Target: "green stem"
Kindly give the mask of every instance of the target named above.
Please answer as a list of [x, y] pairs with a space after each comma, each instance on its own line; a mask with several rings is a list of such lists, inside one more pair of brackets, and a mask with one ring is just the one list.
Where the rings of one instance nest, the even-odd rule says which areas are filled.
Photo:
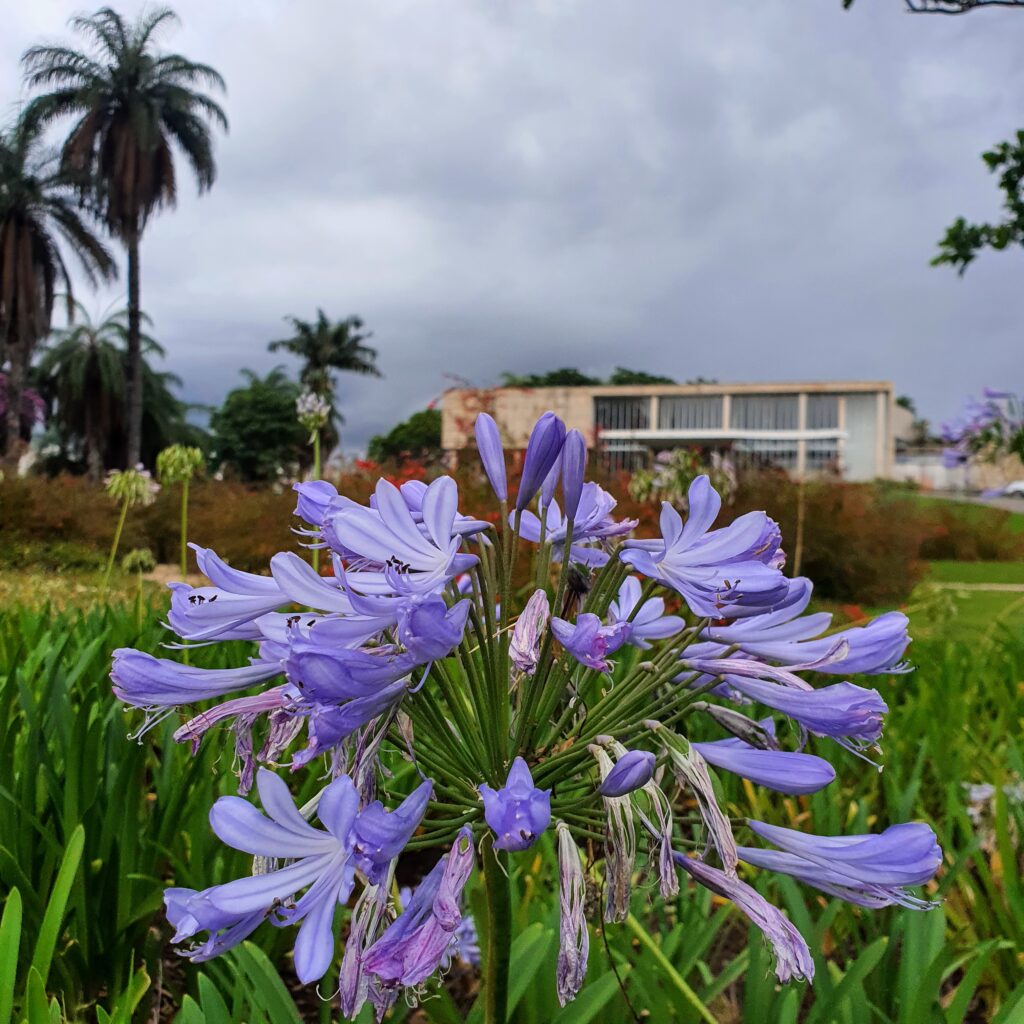
[[101, 590], [104, 594], [106, 593], [120, 541], [129, 506], [129, 498], [126, 496], [123, 500], [119, 518], [112, 543], [107, 564], [102, 583]]
[[187, 556], [188, 550], [187, 546], [188, 522], [189, 479], [184, 479], [182, 486], [180, 517], [180, 569], [183, 582], [187, 574], [188, 562]]
[[[318, 427], [313, 435], [313, 457], [312, 480], [318, 480], [321, 478], [321, 433]], [[320, 549], [314, 548], [312, 551], [312, 566], [315, 572], [319, 573], [320, 559]]]
[[483, 989], [485, 1024], [507, 1024], [511, 936], [511, 909], [507, 854], [494, 851], [489, 836], [483, 843], [484, 881], [487, 905], [487, 948]]

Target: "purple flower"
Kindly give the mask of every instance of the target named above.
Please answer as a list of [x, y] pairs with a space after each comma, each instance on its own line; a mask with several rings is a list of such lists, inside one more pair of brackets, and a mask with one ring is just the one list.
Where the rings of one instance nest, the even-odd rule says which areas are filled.
[[541, 588], [533, 593], [520, 614], [513, 629], [509, 645], [509, 655], [517, 670], [528, 675], [533, 675], [537, 666], [540, 648], [541, 636], [550, 616], [549, 602], [546, 592]]
[[542, 790], [534, 786], [531, 772], [525, 761], [518, 756], [513, 763], [504, 786], [496, 791], [486, 784], [481, 784], [478, 788], [484, 804], [485, 820], [495, 835], [494, 848], [499, 850], [520, 851], [529, 848], [549, 825], [551, 819], [550, 790]]
[[325, 519], [332, 507], [332, 503], [338, 498], [338, 490], [325, 479], [294, 483], [293, 489], [299, 496], [294, 514], [312, 527], [319, 528], [323, 526]]
[[159, 659], [139, 650], [121, 648], [113, 651], [113, 663], [110, 675], [115, 695], [124, 703], [141, 708], [166, 708], [214, 698], [245, 689], [281, 674], [281, 665], [275, 662], [257, 661], [245, 667], [222, 669], [207, 669], [186, 665], [167, 659]]
[[433, 792], [433, 785], [429, 780], [424, 782], [415, 790], [393, 811], [387, 811], [379, 800], [371, 803], [360, 812], [353, 825], [354, 851], [357, 865], [374, 886], [384, 879], [389, 865], [405, 847], [421, 821]]
[[302, 767], [318, 755], [334, 748], [355, 731], [396, 707], [408, 693], [405, 683], [400, 680], [361, 697], [357, 697], [339, 704], [327, 704], [305, 700], [295, 687], [286, 688], [289, 714], [306, 719], [309, 744], [293, 757], [293, 768]]
[[415, 658], [409, 653], [397, 654], [389, 647], [365, 650], [327, 645], [318, 632], [316, 637], [306, 638], [296, 633], [293, 637], [283, 667], [295, 692], [293, 696], [295, 700], [332, 703], [375, 695], [383, 688], [407, 677], [417, 664]]
[[656, 761], [655, 755], [651, 752], [639, 750], [629, 750], [620, 756], [611, 770], [602, 781], [598, 790], [601, 795], [607, 797], [622, 797], [646, 785], [652, 778]]
[[532, 431], [528, 441], [520, 483], [515, 506], [518, 511], [524, 510], [536, 494], [559, 455], [565, 439], [566, 429], [562, 420], [550, 411], [545, 413], [539, 418]]
[[[736, 647], [751, 657], [787, 664], [819, 662], [814, 670], [834, 674], [881, 674], [909, 671], [900, 661], [910, 642], [907, 617], [901, 611], [885, 613], [863, 627], [853, 627], [824, 636], [819, 635], [830, 627], [832, 616], [829, 612], [801, 616], [811, 597], [812, 585], [808, 579], [799, 578], [790, 582], [791, 599], [784, 608], [778, 608], [768, 613], [734, 621], [724, 626], [709, 626], [702, 631], [701, 638], [725, 648]], [[845, 657], [825, 661], [827, 657], [841, 641], [846, 643]], [[691, 647], [690, 654], [699, 653]]]
[[628, 635], [628, 623], [620, 623], [604, 626], [597, 615], [592, 613], [581, 613], [573, 624], [557, 617], [552, 617], [550, 627], [555, 637], [570, 654], [583, 665], [601, 672], [608, 672], [612, 666], [606, 659], [606, 655], [613, 653], [623, 645]]
[[586, 917], [586, 886], [580, 852], [571, 836], [568, 826], [560, 820], [556, 826], [558, 846], [560, 905], [560, 944], [556, 967], [556, 980], [558, 999], [562, 1006], [575, 998], [585, 980], [589, 953], [589, 934]]
[[267, 913], [262, 910], [245, 915], [228, 914], [214, 906], [209, 899], [210, 889], [200, 892], [192, 889], [171, 887], [164, 891], [166, 917], [175, 930], [171, 943], [178, 945], [202, 932], [209, 932], [207, 940], [178, 951], [192, 962], [203, 962], [224, 953], [244, 940], [266, 919]]
[[667, 501], [662, 504], [661, 523], [662, 541], [627, 541], [621, 558], [645, 575], [672, 587], [682, 595], [695, 614], [715, 618], [754, 614], [769, 608], [788, 595], [789, 585], [778, 569], [778, 551], [772, 544], [778, 527], [762, 512], [747, 513], [721, 529], [710, 530], [721, 508], [721, 500], [706, 476], [699, 476], [691, 485], [688, 492], [689, 514], [685, 524], [677, 511]]
[[[590, 482], [583, 485], [574, 523], [572, 548], [570, 556], [573, 561], [596, 567], [605, 565], [610, 557], [600, 546], [592, 546], [627, 534], [636, 527], [638, 520], [615, 520], [611, 514], [617, 504], [616, 500], [596, 483]], [[557, 503], [552, 501], [542, 510], [545, 517], [544, 540], [552, 545], [552, 556], [557, 562], [565, 557], [565, 543], [567, 536], [568, 519], [564, 518]], [[541, 520], [530, 509], [522, 513], [520, 533], [523, 538], [537, 544], [541, 538]]]
[[[368, 998], [372, 998], [371, 987], [379, 988], [379, 979], [369, 976], [363, 967], [363, 957], [379, 935], [386, 912], [390, 893], [386, 882], [379, 885], [365, 885], [352, 911], [349, 933], [346, 939], [339, 972], [339, 993], [342, 1015], [350, 1020], [355, 1018]], [[379, 1000], [382, 993], [378, 991], [376, 995]]]
[[814, 793], [828, 785], [835, 779], [835, 769], [822, 758], [808, 754], [761, 749], [735, 738], [716, 741], [692, 743], [693, 748], [710, 764], [746, 778], [757, 784], [776, 791], [794, 795]]
[[676, 864], [707, 889], [733, 902], [762, 932], [772, 948], [776, 959], [775, 973], [781, 983], [795, 979], [812, 981], [814, 974], [814, 964], [806, 943], [798, 931], [786, 917], [751, 887], [736, 877], [695, 859], [676, 853], [674, 857]]
[[798, 689], [753, 678], [730, 674], [726, 677], [729, 685], [745, 697], [781, 712], [812, 733], [834, 738], [853, 751], [872, 746], [881, 736], [887, 706], [876, 690], [863, 688], [846, 681], [815, 689]]
[[620, 587], [617, 599], [610, 604], [608, 614], [612, 622], [628, 622], [627, 643], [642, 649], [649, 649], [651, 639], [665, 639], [678, 633], [684, 626], [684, 620], [680, 616], [665, 615], [665, 603], [662, 597], [653, 597], [640, 604], [642, 593], [642, 585], [636, 577], [629, 575]]
[[484, 469], [493, 490], [500, 502], [507, 501], [507, 478], [504, 453], [499, 430], [493, 418], [488, 413], [480, 413], [476, 419], [475, 428], [476, 443]]
[[385, 987], [416, 987], [428, 978], [439, 966], [453, 942], [455, 933], [462, 919], [461, 904], [462, 891], [473, 867], [474, 853], [471, 830], [465, 826], [459, 833], [450, 852], [443, 857], [417, 888], [410, 903], [363, 956], [363, 967], [369, 973], [376, 976]]
[[561, 455], [562, 467], [562, 480], [564, 511], [567, 519], [575, 520], [580, 503], [587, 459], [586, 443], [581, 433], [573, 428], [566, 435]]
[[383, 479], [378, 482], [375, 492], [375, 509], [346, 504], [331, 519], [333, 532], [345, 549], [366, 560], [372, 568], [348, 572], [348, 578], [352, 584], [366, 593], [393, 593], [397, 577], [409, 588], [424, 591], [436, 589], [477, 563], [476, 555], [458, 554], [462, 538], [454, 529], [458, 499], [457, 486], [450, 477], [440, 477], [429, 485], [422, 499], [422, 531], [398, 488]]
[[[254, 856], [292, 861], [285, 867], [219, 885], [205, 891], [211, 905], [219, 911], [240, 918], [258, 913], [267, 914], [276, 906], [280, 923], [300, 923], [294, 954], [296, 973], [305, 984], [319, 979], [329, 967], [334, 955], [333, 917], [336, 906], [346, 903], [353, 887], [352, 828], [357, 815], [358, 797], [349, 776], [342, 776], [330, 784], [320, 797], [317, 813], [327, 832], [314, 828], [301, 816], [285, 783], [273, 773], [261, 768], [257, 774], [257, 788], [268, 817], [240, 797], [222, 796], [212, 807], [209, 820], [217, 836], [231, 847]], [[307, 892], [292, 904], [293, 894], [308, 886]]]
[[470, 609], [470, 600], [459, 601], [449, 609], [442, 597], [434, 595], [421, 600], [408, 602], [398, 618], [398, 638], [418, 664], [425, 664], [447, 656], [461, 641]]
[[942, 853], [932, 829], [923, 823], [894, 824], [881, 833], [846, 836], [817, 836], [752, 820], [747, 823], [757, 835], [775, 845], [779, 850], [741, 847], [740, 856], [745, 862], [770, 870], [785, 873], [841, 899], [871, 908], [897, 904], [914, 909], [929, 909], [937, 904], [922, 900], [905, 890], [907, 886], [922, 885], [930, 880], [941, 865]]
[[540, 489], [539, 506], [546, 508], [551, 505], [562, 474], [562, 453], [560, 452], [544, 479]]
[[171, 583], [171, 608], [168, 618], [169, 625], [180, 636], [193, 642], [211, 639], [259, 639], [260, 631], [253, 621], [286, 603], [287, 599], [274, 579], [232, 569], [211, 550], [191, 545], [195, 553], [200, 570], [215, 584], [209, 587], [192, 587], [183, 583]]

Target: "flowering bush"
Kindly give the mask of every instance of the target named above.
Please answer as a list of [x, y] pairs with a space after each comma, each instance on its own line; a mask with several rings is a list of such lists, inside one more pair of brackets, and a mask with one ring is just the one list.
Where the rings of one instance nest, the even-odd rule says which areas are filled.
[[712, 485], [725, 503], [730, 503], [735, 495], [737, 484], [735, 468], [731, 460], [720, 452], [711, 452], [708, 466], [703, 466], [700, 452], [692, 449], [678, 448], [656, 454], [652, 468], [637, 470], [630, 479], [628, 487], [630, 495], [637, 501], [646, 502], [654, 500], [667, 501], [681, 511], [687, 511], [687, 497], [690, 486], [699, 475], [707, 475]]
[[[805, 795], [827, 786], [836, 775], [828, 761], [799, 749], [811, 733], [866, 759], [881, 735], [886, 706], [879, 693], [845, 676], [906, 672], [907, 619], [894, 611], [865, 626], [830, 632], [828, 614], [807, 614], [811, 581], [784, 578], [780, 532], [768, 515], [753, 511], [716, 530], [721, 498], [703, 475], [689, 486], [687, 520], [665, 502], [658, 537], [633, 539], [635, 521], [615, 519], [615, 498], [584, 478], [585, 440], [548, 412], [531, 434], [518, 491], [511, 500], [497, 428], [485, 413], [477, 422], [478, 448], [501, 511], [499, 528], [460, 513], [454, 479], [379, 485], [365, 506], [318, 480], [295, 485], [308, 542], [330, 552], [335, 575], [323, 579], [293, 552], [273, 556], [270, 577], [235, 571], [208, 549], [194, 549], [210, 586], [173, 585], [168, 622], [187, 644], [249, 639], [259, 646], [247, 665], [223, 669], [199, 668], [130, 648], [115, 651], [112, 675], [116, 697], [147, 714], [139, 733], [180, 707], [215, 701], [182, 723], [175, 738], [198, 746], [219, 723], [233, 731], [240, 795], [220, 798], [210, 810], [210, 825], [223, 843], [254, 857], [252, 874], [199, 891], [172, 887], [165, 896], [175, 941], [192, 960], [206, 960], [236, 945], [262, 924], [297, 927], [293, 957], [300, 981], [315, 984], [339, 955], [334, 910], [355, 898], [340, 964], [340, 1009], [350, 1019], [370, 999], [380, 1019], [403, 989], [414, 994], [448, 959], [463, 927], [463, 891], [479, 859], [487, 900], [484, 1001], [487, 1021], [505, 1022], [511, 925], [506, 862], [555, 830], [563, 922], [556, 974], [560, 1002], [573, 1000], [584, 981], [589, 944], [585, 867], [579, 843], [601, 843], [605, 921], [625, 920], [639, 861], [648, 860], [664, 899], [678, 893], [680, 873], [735, 903], [760, 928], [774, 951], [779, 980], [811, 979], [814, 964], [804, 940], [787, 918], [740, 878], [740, 862], [784, 874], [863, 907], [932, 905], [909, 888], [929, 882], [942, 859], [934, 834], [925, 824], [895, 825], [876, 835], [822, 836], [724, 815], [715, 797], [714, 771], [732, 772], [774, 791]], [[396, 863], [404, 850], [446, 850], [401, 909], [390, 901]], [[316, 763], [327, 775], [313, 800], [298, 807], [278, 767], [301, 770]], [[532, 542], [532, 587], [521, 612], [511, 582], [524, 538]], [[770, 717], [759, 719], [738, 710], [755, 703], [790, 720], [800, 741], [790, 750]], [[698, 743], [686, 739], [694, 716], [706, 716], [724, 738]], [[692, 797], [696, 813], [678, 813], [678, 790]], [[845, 678], [815, 687], [806, 673]], [[619, 659], [628, 667], [613, 686], [609, 676]], [[262, 811], [245, 797], [255, 785]]]
[[1006, 455], [1015, 455], [1024, 461], [1024, 401], [1009, 392], [985, 387], [983, 401], [969, 400], [962, 415], [953, 420], [942, 424], [942, 439], [948, 446], [943, 453], [946, 466], [952, 468], [967, 462], [973, 457], [991, 461]]

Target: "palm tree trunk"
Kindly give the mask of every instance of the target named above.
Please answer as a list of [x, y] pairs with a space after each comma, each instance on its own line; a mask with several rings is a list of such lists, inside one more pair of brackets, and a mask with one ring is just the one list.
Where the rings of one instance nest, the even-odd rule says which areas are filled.
[[95, 483], [99, 483], [102, 477], [103, 463], [102, 452], [94, 415], [87, 409], [85, 427], [85, 438], [87, 473], [89, 479]]
[[143, 407], [143, 387], [141, 341], [141, 323], [139, 269], [139, 230], [134, 228], [127, 234], [128, 324], [127, 355], [128, 359], [128, 379], [127, 383], [128, 415], [127, 467], [133, 467], [141, 461], [141, 442]]
[[12, 466], [16, 466], [22, 452], [21, 425], [21, 412], [27, 372], [27, 361], [28, 345], [22, 340], [13, 340], [8, 343], [7, 350], [10, 363], [10, 367], [7, 377], [5, 424], [5, 458]]

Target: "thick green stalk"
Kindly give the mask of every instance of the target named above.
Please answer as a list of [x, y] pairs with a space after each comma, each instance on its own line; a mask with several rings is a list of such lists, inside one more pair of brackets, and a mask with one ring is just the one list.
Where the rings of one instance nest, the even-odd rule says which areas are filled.
[[510, 889], [507, 854], [494, 851], [489, 835], [483, 845], [484, 882], [487, 905], [487, 944], [483, 989], [485, 1024], [507, 1024], [510, 959], [512, 932]]
[[112, 543], [106, 568], [102, 582], [101, 590], [105, 593], [108, 587], [110, 578], [120, 541], [129, 506], [130, 498], [126, 495], [123, 500], [119, 518]]

